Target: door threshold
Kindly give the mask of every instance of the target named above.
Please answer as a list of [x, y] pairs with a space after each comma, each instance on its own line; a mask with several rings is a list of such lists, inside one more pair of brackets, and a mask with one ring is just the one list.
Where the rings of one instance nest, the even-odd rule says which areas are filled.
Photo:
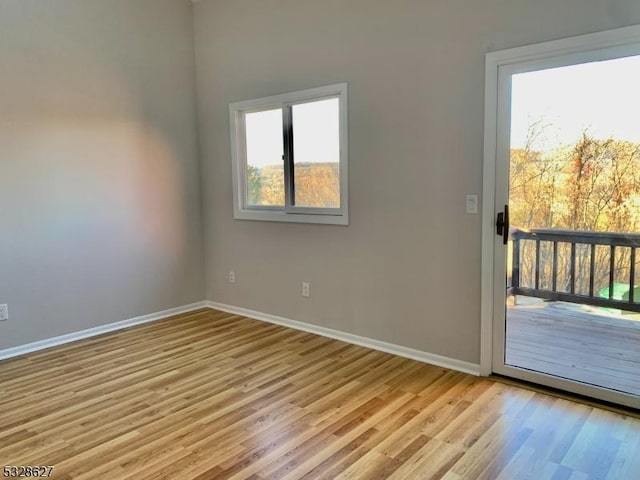
[[569, 392], [559, 389], [545, 386], [535, 383], [523, 380], [516, 379], [498, 374], [493, 373], [488, 378], [500, 383], [525, 389], [563, 399], [584, 404], [588, 406], [605, 410], [621, 415], [640, 419], [640, 409], [639, 409], [597, 399], [587, 396]]

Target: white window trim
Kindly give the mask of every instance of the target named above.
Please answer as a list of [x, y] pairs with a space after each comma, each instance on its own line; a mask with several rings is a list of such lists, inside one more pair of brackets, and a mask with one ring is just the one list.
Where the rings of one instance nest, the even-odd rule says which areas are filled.
[[[304, 223], [349, 225], [348, 208], [348, 93], [347, 82], [332, 85], [233, 103], [229, 105], [234, 206], [234, 219]], [[291, 105], [329, 97], [339, 98], [340, 169], [340, 208], [322, 208], [287, 206], [283, 207], [261, 206], [249, 206], [245, 204], [247, 196], [246, 187], [246, 152], [244, 124], [241, 117], [247, 113], [274, 108], [285, 108]]]

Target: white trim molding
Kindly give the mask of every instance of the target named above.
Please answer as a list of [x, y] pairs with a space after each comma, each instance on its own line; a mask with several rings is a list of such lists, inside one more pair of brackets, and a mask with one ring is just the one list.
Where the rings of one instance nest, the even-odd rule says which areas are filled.
[[230, 305], [210, 301], [206, 304], [213, 309], [242, 316], [261, 321], [303, 331], [360, 346], [429, 364], [458, 371], [476, 376], [480, 375], [480, 365], [406, 347], [329, 328], [302, 322], [274, 315]]
[[204, 308], [208, 308], [243, 316], [257, 320], [311, 333], [330, 338], [415, 360], [421, 362], [462, 372], [477, 376], [480, 372], [479, 365], [410, 348], [374, 339], [269, 314], [230, 305], [209, 301], [201, 301], [195, 303], [141, 316], [51, 338], [42, 340], [11, 348], [0, 350], [0, 360], [7, 359], [65, 344], [134, 326], [153, 322]]
[[0, 360], [11, 358], [65, 344], [107, 333], [168, 318], [169, 317], [209, 307], [207, 300], [194, 303], [157, 312], [83, 330], [11, 348], [0, 350]]

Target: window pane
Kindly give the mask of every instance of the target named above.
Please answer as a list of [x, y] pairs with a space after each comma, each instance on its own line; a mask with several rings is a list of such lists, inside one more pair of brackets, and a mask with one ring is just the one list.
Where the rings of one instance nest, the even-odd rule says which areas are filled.
[[292, 106], [293, 137], [295, 205], [302, 207], [340, 208], [340, 187], [339, 166], [340, 156], [339, 121], [339, 98], [329, 99]]
[[282, 109], [275, 109], [245, 114], [247, 161], [247, 205], [262, 206], [284, 206], [285, 199], [284, 186], [283, 150]]

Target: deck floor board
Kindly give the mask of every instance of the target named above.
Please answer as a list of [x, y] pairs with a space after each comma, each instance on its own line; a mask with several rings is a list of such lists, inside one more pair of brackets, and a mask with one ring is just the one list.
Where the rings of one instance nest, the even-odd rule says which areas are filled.
[[507, 364], [620, 391], [640, 396], [640, 320], [621, 318], [594, 311], [582, 310], [580, 306], [573, 306], [560, 302], [542, 302], [508, 306], [507, 313], [506, 346], [505, 359]]

